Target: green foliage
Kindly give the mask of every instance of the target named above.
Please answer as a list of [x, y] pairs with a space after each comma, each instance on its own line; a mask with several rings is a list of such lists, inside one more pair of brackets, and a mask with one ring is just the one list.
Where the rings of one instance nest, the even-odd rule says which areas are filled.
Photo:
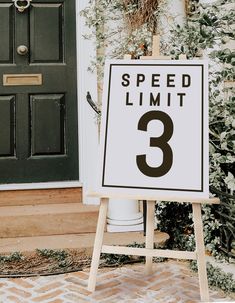
[[[170, 238], [167, 244], [168, 248], [172, 248], [185, 249], [186, 246], [188, 250], [194, 250], [194, 239], [192, 225], [192, 220], [189, 215], [191, 210], [191, 205], [187, 204], [183, 204], [171, 202], [163, 202], [161, 203], [157, 203], [156, 208], [156, 213], [158, 220], [158, 227], [161, 231], [169, 233]], [[189, 241], [190, 237], [192, 241]]]
[[[235, 292], [235, 279], [234, 281], [233, 276], [231, 273], [227, 273], [223, 272], [223, 270], [218, 267], [213, 266], [213, 265], [208, 262], [207, 265], [207, 270], [208, 284], [212, 287], [214, 288], [223, 290], [226, 293], [231, 293]], [[195, 271], [197, 271], [197, 265], [196, 261], [192, 261], [191, 264], [191, 269]]]
[[22, 254], [18, 252], [15, 252], [9, 255], [3, 255], [1, 256], [0, 254], [0, 263], [9, 262], [13, 262], [23, 260], [24, 258]]
[[66, 251], [62, 250], [43, 249], [37, 249], [36, 252], [41, 256], [48, 258], [52, 258], [59, 261], [62, 260], [67, 259], [65, 258], [69, 255], [68, 254]]
[[[234, 11], [228, 8], [232, 1], [217, 1], [212, 5], [198, 5], [182, 27], [178, 25], [171, 31], [171, 41], [166, 53], [170, 54], [176, 58], [182, 53], [186, 54], [188, 58], [200, 57], [204, 53], [210, 58], [209, 79], [209, 131], [210, 153], [210, 187], [211, 193], [216, 194], [222, 202], [220, 206], [204, 206], [203, 211], [204, 231], [207, 250], [215, 256], [222, 258], [220, 253], [221, 249], [229, 256], [234, 256], [234, 250], [231, 249], [234, 242], [235, 227], [234, 220], [235, 197], [233, 193], [235, 189], [235, 180], [234, 176], [235, 168], [235, 125], [234, 86], [228, 81], [234, 81], [234, 64], [235, 52], [226, 47], [226, 43], [231, 42], [234, 38], [234, 31], [232, 27], [234, 23], [235, 19]], [[171, 205], [167, 205], [164, 210], [160, 204], [157, 211], [160, 222], [159, 228], [169, 232], [172, 238], [172, 245], [180, 247], [184, 246], [189, 249], [193, 247], [194, 236], [175, 226], [175, 222], [167, 222], [166, 217], [174, 218], [175, 208], [182, 212], [181, 217], [178, 214], [177, 219], [179, 225], [189, 228], [191, 223], [190, 219], [191, 213], [187, 206], [178, 205], [171, 211]]]
[[[234, 11], [225, 6], [233, 3], [233, 0], [223, 1], [217, 1], [213, 4], [201, 5], [197, 5], [196, 9], [194, 6], [194, 11], [182, 26], [177, 25], [172, 31], [171, 42], [169, 46], [169, 52], [176, 57], [182, 53], [186, 53], [189, 59], [202, 55], [202, 50], [209, 50], [217, 46], [227, 43], [230, 39], [234, 39], [234, 31], [232, 27], [234, 20]], [[223, 53], [226, 58], [223, 59], [225, 63], [227, 60], [231, 61], [232, 53], [229, 49], [227, 50], [219, 50], [216, 57], [223, 57]], [[193, 5], [195, 1], [191, 1], [191, 5]]]
[[43, 249], [36, 249], [37, 254], [46, 258], [51, 258], [57, 261], [60, 267], [66, 267], [68, 264], [68, 259], [67, 261], [68, 254], [67, 252], [63, 250], [59, 250]]
[[216, 212], [220, 217], [220, 225], [221, 223], [220, 232], [220, 238], [221, 250], [225, 252], [229, 257], [234, 257], [235, 255], [235, 227], [234, 229], [235, 223], [235, 207], [234, 198], [233, 196], [229, 194], [225, 194], [222, 192], [218, 190], [214, 189], [214, 193], [215, 191], [221, 198], [221, 203], [217, 211]]
[[[158, 220], [158, 228], [162, 231], [169, 233], [170, 237], [168, 244], [168, 248], [175, 249], [193, 251], [195, 250], [195, 243], [194, 230], [192, 218], [192, 206], [191, 204], [171, 202], [164, 202], [156, 204], [156, 213]], [[221, 224], [214, 214], [213, 206], [205, 206], [205, 204], [202, 208], [202, 216], [204, 224], [205, 243], [207, 250], [215, 256], [220, 256], [218, 253], [218, 247], [220, 244], [219, 232], [218, 230]]]

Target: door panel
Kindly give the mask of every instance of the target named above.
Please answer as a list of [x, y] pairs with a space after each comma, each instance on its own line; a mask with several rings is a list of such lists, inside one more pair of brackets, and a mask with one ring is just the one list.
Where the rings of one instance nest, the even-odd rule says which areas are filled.
[[13, 157], [15, 153], [15, 126], [14, 128], [15, 122], [15, 96], [0, 96], [0, 143], [1, 141], [0, 148], [0, 157]]
[[[21, 183], [71, 180], [78, 180], [78, 153], [77, 114], [76, 69], [76, 41], [75, 0], [54, 1], [56, 0], [45, 1], [33, 0], [29, 8], [22, 13], [18, 12], [12, 1], [0, 0], [0, 30], [1, 38], [4, 44], [0, 43], [0, 183]], [[4, 86], [2, 76], [7, 74], [40, 74], [42, 78], [42, 85], [29, 85], [31, 84]], [[21, 45], [25, 45], [28, 49], [28, 53], [23, 55], [18, 53], [16, 48]]]
[[65, 154], [65, 149], [64, 142], [66, 142], [64, 129], [65, 127], [65, 111], [64, 94], [52, 94], [50, 95], [39, 95], [31, 96], [32, 133], [31, 137], [32, 143], [32, 156], [39, 155], [47, 155], [51, 154], [56, 155], [60, 154]]
[[[63, 62], [63, 23], [63, 4], [46, 4], [32, 4], [31, 8], [30, 19], [30, 44], [31, 54], [30, 59], [31, 63], [38, 62], [36, 63], [43, 62]], [[46, 18], [47, 22], [44, 22]]]
[[14, 32], [14, 15], [13, 4], [10, 4], [0, 3], [0, 35], [1, 39], [0, 48], [0, 64], [3, 63], [13, 63], [13, 52], [14, 36], [13, 38]]

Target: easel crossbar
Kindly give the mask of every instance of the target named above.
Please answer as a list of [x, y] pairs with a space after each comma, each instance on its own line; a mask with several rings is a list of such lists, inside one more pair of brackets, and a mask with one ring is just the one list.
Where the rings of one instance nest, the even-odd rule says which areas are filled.
[[117, 246], [103, 245], [101, 251], [102, 253], [117, 254], [132, 255], [136, 256], [157, 257], [179, 259], [196, 260], [197, 256], [196, 252], [182, 251], [169, 250], [157, 249], [137, 248], [122, 246]]

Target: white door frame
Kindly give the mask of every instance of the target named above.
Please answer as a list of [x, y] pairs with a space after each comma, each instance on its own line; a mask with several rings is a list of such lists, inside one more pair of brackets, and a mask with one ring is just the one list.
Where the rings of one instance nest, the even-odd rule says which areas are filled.
[[81, 0], [83, 1], [76, 0], [76, 22], [77, 56], [77, 90], [78, 112], [78, 132], [79, 156], [79, 180], [72, 181], [50, 182], [31, 183], [11, 184], [0, 184], [0, 190], [12, 190], [35, 189], [58, 188], [66, 188], [83, 186], [83, 203], [91, 204], [97, 204], [96, 200], [86, 198], [86, 192], [94, 186], [95, 179], [94, 177], [97, 163], [98, 145], [98, 129], [95, 120], [95, 114], [86, 101], [86, 94], [89, 90], [94, 100], [97, 100], [97, 78], [95, 73], [88, 72], [88, 68], [92, 57], [96, 55], [95, 41], [87, 40], [82, 36], [89, 31], [85, 25], [85, 21], [83, 17], [80, 16], [80, 11], [89, 5], [89, 0]]
[[88, 69], [92, 59], [96, 58], [96, 39], [95, 37], [91, 40], [84, 39], [83, 35], [91, 33], [85, 24], [85, 18], [80, 16], [80, 11], [89, 5], [89, 0], [83, 0], [81, 1], [77, 0], [77, 40], [78, 84], [78, 106], [79, 136], [79, 161], [80, 179], [83, 185], [83, 203], [88, 204], [98, 204], [99, 200], [95, 198], [91, 198], [87, 197], [87, 192], [95, 188], [96, 175], [98, 160], [98, 151], [99, 139], [98, 128], [96, 121], [95, 113], [86, 100], [86, 93], [89, 91], [94, 101], [97, 101], [98, 97], [97, 90], [97, 76], [95, 72], [91, 73]]

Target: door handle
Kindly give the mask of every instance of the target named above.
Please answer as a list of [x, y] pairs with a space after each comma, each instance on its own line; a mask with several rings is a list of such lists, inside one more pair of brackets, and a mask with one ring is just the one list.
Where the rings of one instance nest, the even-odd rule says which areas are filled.
[[19, 12], [23, 12], [30, 6], [30, 2], [33, 0], [11, 0], [13, 1], [15, 6]]
[[28, 47], [24, 45], [21, 45], [17, 47], [17, 53], [22, 56], [26, 55], [28, 52]]

